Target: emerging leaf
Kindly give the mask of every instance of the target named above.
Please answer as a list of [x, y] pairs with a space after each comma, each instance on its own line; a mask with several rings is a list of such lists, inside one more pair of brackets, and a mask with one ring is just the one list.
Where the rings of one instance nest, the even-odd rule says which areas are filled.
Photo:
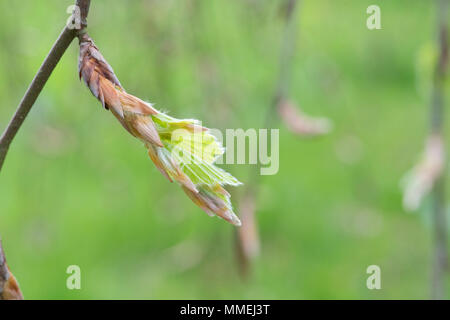
[[178, 182], [192, 201], [210, 215], [216, 215], [237, 226], [241, 225], [239, 218], [234, 214], [228, 192], [222, 187], [226, 185], [237, 186], [241, 184], [235, 177], [214, 165], [217, 158], [224, 153], [224, 149], [214, 136], [195, 119], [176, 119], [153, 108], [151, 104], [125, 92], [112, 69], [98, 50], [90, 37], [85, 34], [80, 41], [79, 73], [93, 94], [102, 104], [104, 108], [111, 111], [126, 130], [131, 134], [142, 141], [148, 150], [148, 154], [160, 172], [169, 180]]

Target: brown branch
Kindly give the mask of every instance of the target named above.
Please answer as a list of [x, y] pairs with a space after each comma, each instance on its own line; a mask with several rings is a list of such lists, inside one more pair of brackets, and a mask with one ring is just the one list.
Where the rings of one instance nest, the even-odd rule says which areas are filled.
[[[0, 138], [0, 172], [1, 170], [10, 145], [27, 116], [54, 69], [72, 41], [80, 30], [72, 29], [66, 26], [63, 30], [51, 49], [28, 88], [19, 105], [13, 117]], [[90, 5], [90, 0], [77, 0], [76, 4], [80, 9], [81, 31], [87, 26], [87, 17]]]
[[77, 0], [76, 4], [80, 9], [80, 15], [81, 29], [83, 29], [87, 27], [87, 19], [89, 11], [90, 5], [91, 0]]
[[[448, 242], [445, 197], [445, 186], [444, 182], [445, 176], [445, 167], [441, 173], [432, 190], [434, 235], [434, 253], [433, 272], [431, 288], [432, 299], [444, 299], [444, 291], [445, 273], [448, 267]], [[431, 133], [443, 139], [444, 119], [444, 84], [447, 72], [449, 57], [448, 25], [447, 25], [449, 0], [440, 0], [437, 7], [438, 13], [438, 26], [439, 58], [435, 69], [434, 84], [431, 106]]]
[[[54, 44], [28, 88], [19, 105], [14, 115], [0, 138], [0, 172], [1, 170], [10, 145], [20, 128], [56, 66], [74, 38], [86, 28], [87, 24], [87, 17], [90, 5], [90, 0], [77, 0], [76, 4], [80, 9], [80, 29], [65, 27]], [[2, 246], [0, 240], [0, 300], [5, 299], [24, 299], [16, 280], [8, 268]]]

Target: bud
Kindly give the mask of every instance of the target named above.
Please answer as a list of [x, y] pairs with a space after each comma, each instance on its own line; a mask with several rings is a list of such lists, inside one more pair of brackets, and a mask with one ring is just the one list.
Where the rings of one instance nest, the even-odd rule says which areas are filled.
[[8, 268], [2, 245], [0, 240], [0, 300], [23, 300], [23, 296], [21, 292], [18, 284], [15, 278]]
[[125, 129], [144, 144], [148, 151], [149, 156], [161, 173], [170, 181], [176, 181], [182, 188], [192, 201], [209, 215], [216, 215], [237, 226], [241, 224], [239, 218], [234, 214], [228, 192], [222, 187], [226, 185], [236, 186], [241, 184], [235, 177], [214, 165], [217, 158], [224, 153], [224, 149], [214, 136], [196, 120], [190, 119], [176, 119], [154, 109], [152, 105], [126, 92], [115, 75], [113, 70], [104, 58], [88, 35], [84, 34], [80, 39], [79, 74], [94, 95], [102, 104], [105, 109], [110, 110]]

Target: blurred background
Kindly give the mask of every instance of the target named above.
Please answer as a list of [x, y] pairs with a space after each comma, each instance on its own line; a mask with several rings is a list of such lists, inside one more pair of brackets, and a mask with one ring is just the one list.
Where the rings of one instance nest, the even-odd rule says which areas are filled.
[[[144, 147], [121, 127], [109, 112], [105, 112], [77, 76], [78, 44], [74, 41], [56, 69], [12, 145], [0, 176], [0, 231], [8, 261], [27, 299], [383, 299], [429, 298], [432, 240], [428, 198], [415, 214], [403, 211], [401, 180], [420, 157], [428, 130], [429, 106], [435, 51], [435, 9], [432, 1], [414, 0], [303, 0], [298, 8], [296, 45], [289, 96], [308, 115], [329, 118], [335, 125], [329, 135], [308, 140], [291, 134], [277, 118], [272, 125], [280, 129], [280, 169], [277, 175], [260, 177], [255, 204], [262, 248], [247, 277], [241, 277], [236, 257], [235, 228], [220, 219], [208, 217], [185, 196], [179, 187], [166, 181], [147, 156]], [[272, 102], [279, 71], [280, 50], [285, 25], [282, 0], [92, 0], [88, 31], [128, 92], [149, 101], [176, 118], [197, 118], [210, 128], [264, 128], [266, 113]], [[74, 0], [0, 1], [0, 27], [0, 129], [5, 128], [28, 85], [67, 19], [66, 9]], [[382, 30], [368, 30], [366, 8], [375, 3], [381, 7]], [[381, 290], [366, 289], [366, 267], [377, 264], [381, 269]], [[67, 266], [81, 266], [81, 290], [66, 289]], [[255, 166], [247, 165], [222, 165], [245, 184]], [[232, 190], [234, 203], [237, 208], [245, 186]]]

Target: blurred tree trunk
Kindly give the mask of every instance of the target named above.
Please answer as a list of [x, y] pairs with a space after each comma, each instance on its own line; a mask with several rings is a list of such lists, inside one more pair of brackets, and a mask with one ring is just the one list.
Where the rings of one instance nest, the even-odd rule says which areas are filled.
[[[448, 245], [446, 209], [445, 192], [445, 170], [443, 170], [433, 187], [432, 194], [433, 204], [434, 242], [434, 253], [433, 270], [431, 292], [433, 299], [442, 299], [445, 295], [445, 275], [448, 265]], [[440, 137], [442, 142], [444, 137], [443, 130], [444, 132], [444, 86], [447, 70], [449, 54], [448, 33], [448, 12], [449, 0], [438, 0], [437, 6], [438, 24], [437, 30], [438, 36], [439, 58], [435, 70], [431, 107], [431, 134]]]

